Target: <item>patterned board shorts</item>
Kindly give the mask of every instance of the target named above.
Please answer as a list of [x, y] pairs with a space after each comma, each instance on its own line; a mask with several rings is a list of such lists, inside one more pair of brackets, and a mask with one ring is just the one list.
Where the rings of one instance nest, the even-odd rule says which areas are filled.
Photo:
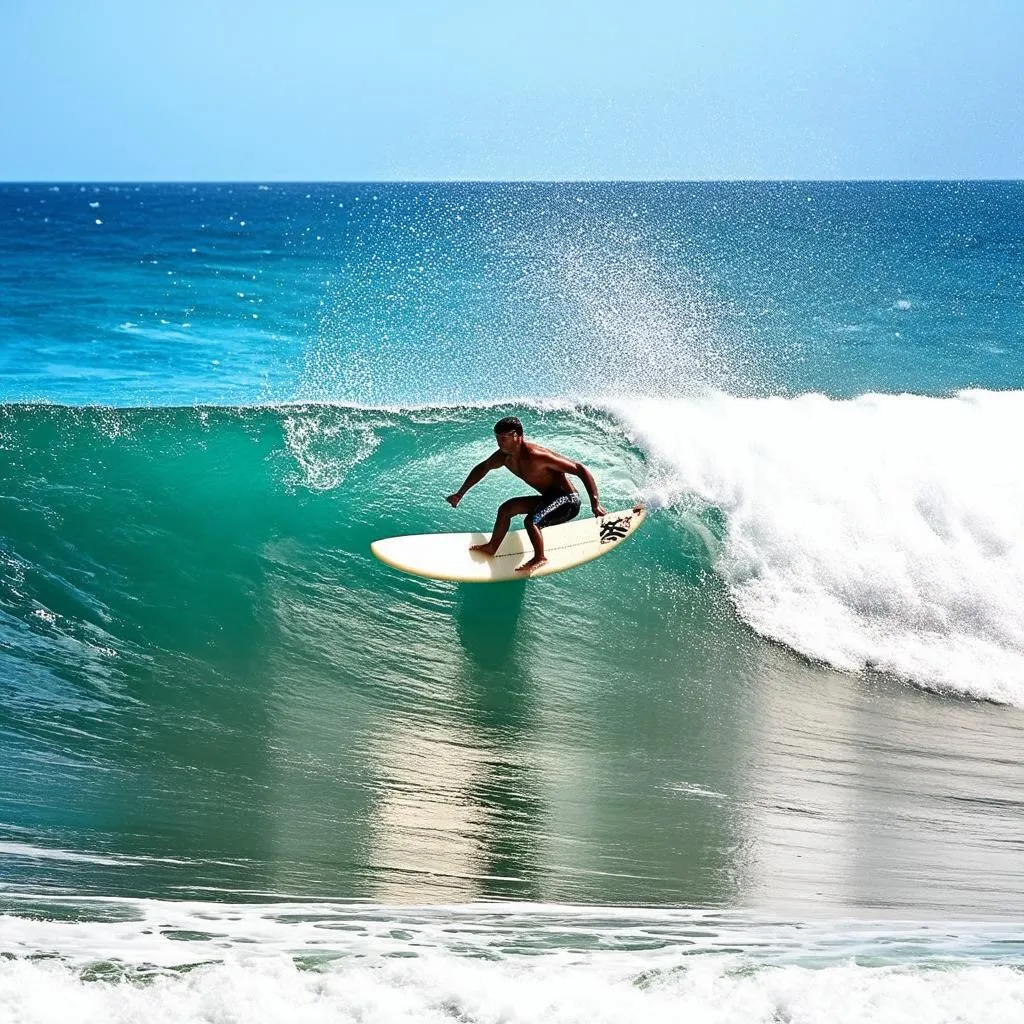
[[558, 525], [570, 521], [579, 514], [581, 507], [580, 498], [578, 492], [550, 491], [541, 495], [540, 502], [535, 510], [527, 516], [526, 522], [542, 527]]

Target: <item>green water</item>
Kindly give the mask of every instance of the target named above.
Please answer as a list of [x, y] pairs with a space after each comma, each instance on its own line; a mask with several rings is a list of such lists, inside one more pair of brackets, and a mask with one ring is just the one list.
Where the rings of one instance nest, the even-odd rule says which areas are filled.
[[[1022, 731], [1013, 709], [934, 697], [893, 680], [833, 673], [763, 640], [742, 624], [712, 566], [722, 522], [712, 510], [659, 508], [623, 550], [573, 572], [538, 581], [485, 587], [430, 582], [398, 574], [371, 558], [368, 543], [381, 534], [484, 527], [512, 481], [492, 474], [455, 513], [441, 498], [489, 447], [486, 429], [502, 408], [389, 412], [318, 407], [250, 410], [103, 410], [8, 406], [0, 420], [4, 560], [0, 796], [9, 893], [50, 891], [156, 897], [366, 899], [405, 904], [501, 899], [606, 904], [972, 911], [1020, 913], [1024, 881], [1013, 843], [1024, 779], [1017, 763]], [[592, 466], [608, 508], [631, 502], [646, 478], [646, 458], [594, 411], [539, 411], [539, 428]]]

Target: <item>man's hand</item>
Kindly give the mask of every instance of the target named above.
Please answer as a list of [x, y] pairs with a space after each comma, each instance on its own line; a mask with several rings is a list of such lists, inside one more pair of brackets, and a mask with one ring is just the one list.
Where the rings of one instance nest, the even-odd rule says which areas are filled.
[[595, 518], [600, 518], [606, 515], [607, 513], [603, 506], [598, 502], [592, 502], [592, 511]]
[[453, 508], [457, 508], [463, 496], [457, 492], [446, 497], [445, 499]]

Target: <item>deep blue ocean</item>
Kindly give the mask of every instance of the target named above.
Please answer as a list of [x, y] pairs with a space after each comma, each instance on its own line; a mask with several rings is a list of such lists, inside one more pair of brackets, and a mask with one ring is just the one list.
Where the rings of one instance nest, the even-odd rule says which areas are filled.
[[[396, 1021], [1019, 1022], [1024, 1011], [1024, 475], [1024, 182], [0, 185], [0, 1021]], [[391, 534], [486, 529], [518, 483], [493, 473], [453, 511], [443, 500], [493, 448], [493, 422], [520, 415], [528, 436], [589, 465], [608, 509], [643, 501], [653, 512], [639, 533], [609, 557], [552, 578], [483, 587], [405, 577], [371, 558], [370, 542]]]

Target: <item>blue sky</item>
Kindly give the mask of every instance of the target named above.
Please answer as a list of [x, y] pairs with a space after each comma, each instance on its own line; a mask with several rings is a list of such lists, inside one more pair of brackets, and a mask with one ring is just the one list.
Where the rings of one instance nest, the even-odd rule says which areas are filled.
[[1024, 0], [838, 2], [834, 0], [659, 2], [394, 2], [360, 5], [322, 0], [76, 0], [0, 0], [0, 180], [261, 180], [893, 178], [1024, 178]]

